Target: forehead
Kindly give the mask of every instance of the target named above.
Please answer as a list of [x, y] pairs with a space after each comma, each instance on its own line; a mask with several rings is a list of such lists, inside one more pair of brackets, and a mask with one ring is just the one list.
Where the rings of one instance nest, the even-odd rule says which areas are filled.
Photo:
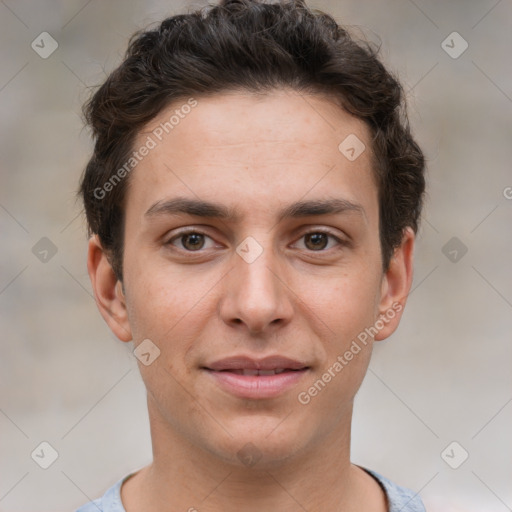
[[273, 203], [282, 205], [285, 198], [298, 199], [308, 194], [314, 199], [340, 192], [346, 200], [362, 203], [375, 200], [377, 191], [371, 164], [371, 152], [368, 129], [363, 122], [347, 113], [326, 97], [300, 94], [292, 91], [280, 90], [265, 94], [233, 92], [176, 101], [157, 116], [137, 136], [134, 149], [152, 146], [131, 174], [128, 204], [145, 209], [169, 195], [220, 199], [227, 203], [244, 203], [244, 198], [250, 198], [253, 212], [256, 204], [270, 210]]

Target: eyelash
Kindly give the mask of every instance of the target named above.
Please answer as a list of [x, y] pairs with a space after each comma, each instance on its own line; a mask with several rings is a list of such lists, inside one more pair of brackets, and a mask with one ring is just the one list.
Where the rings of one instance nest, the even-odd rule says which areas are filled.
[[[200, 249], [196, 251], [193, 251], [173, 246], [172, 242], [188, 235], [195, 234], [204, 236], [208, 238], [213, 239], [209, 235], [201, 231], [194, 229], [189, 229], [180, 232], [168, 240], [164, 245], [168, 246], [172, 246], [179, 251], [183, 251], [192, 254], [197, 253], [199, 254], [204, 251], [204, 249]], [[299, 240], [303, 238], [308, 235], [315, 234], [324, 234], [333, 239], [337, 242], [339, 246], [344, 247], [349, 245], [348, 241], [341, 239], [328, 230], [316, 229], [302, 234]], [[335, 248], [329, 249], [311, 250], [305, 249], [309, 252], [316, 253], [325, 253]]]

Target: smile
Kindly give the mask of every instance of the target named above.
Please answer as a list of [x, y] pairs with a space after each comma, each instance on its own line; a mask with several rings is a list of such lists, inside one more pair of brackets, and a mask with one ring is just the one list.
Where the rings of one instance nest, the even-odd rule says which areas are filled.
[[279, 356], [274, 356], [261, 359], [254, 359], [243, 356], [234, 356], [210, 364], [202, 368], [219, 388], [226, 392], [239, 398], [250, 399], [266, 399], [278, 397], [298, 384], [310, 368], [302, 362]]

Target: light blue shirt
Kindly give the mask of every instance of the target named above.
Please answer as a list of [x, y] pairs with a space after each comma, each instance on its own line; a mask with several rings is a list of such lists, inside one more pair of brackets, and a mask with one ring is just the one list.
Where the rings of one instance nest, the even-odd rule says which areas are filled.
[[[389, 505], [389, 512], [425, 512], [424, 506], [421, 500], [417, 494], [406, 488], [397, 485], [376, 472], [362, 468], [377, 480], [385, 492]], [[126, 512], [123, 506], [121, 499], [120, 490], [123, 482], [130, 477], [133, 473], [131, 473], [109, 488], [103, 496], [79, 508], [76, 512]]]

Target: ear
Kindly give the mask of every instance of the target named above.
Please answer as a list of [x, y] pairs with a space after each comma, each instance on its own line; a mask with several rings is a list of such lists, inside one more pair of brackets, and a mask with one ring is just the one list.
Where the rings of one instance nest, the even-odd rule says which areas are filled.
[[383, 340], [390, 336], [398, 327], [412, 283], [413, 273], [413, 257], [415, 238], [412, 228], [408, 227], [404, 231], [401, 245], [396, 248], [390, 262], [389, 266], [382, 279], [381, 294], [378, 310], [379, 318], [381, 325], [385, 325], [375, 336], [375, 341]]
[[125, 297], [123, 290], [122, 282], [117, 279], [105, 252], [97, 235], [93, 235], [89, 240], [87, 266], [95, 297], [96, 303], [101, 314], [113, 333], [122, 341], [127, 342], [132, 340], [132, 335], [127, 313]]

